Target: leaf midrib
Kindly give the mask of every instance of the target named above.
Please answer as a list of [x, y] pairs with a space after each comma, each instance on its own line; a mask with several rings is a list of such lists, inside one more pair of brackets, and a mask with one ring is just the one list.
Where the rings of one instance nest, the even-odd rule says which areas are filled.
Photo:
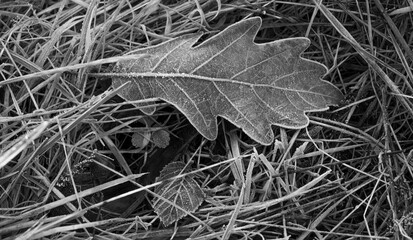
[[[257, 87], [267, 87], [277, 89], [283, 91], [287, 91], [299, 93], [303, 93], [312, 94], [319, 96], [331, 97], [329, 95], [325, 95], [314, 92], [303, 90], [295, 89], [291, 89], [279, 87], [274, 86], [270, 84], [264, 84], [248, 83], [239, 81], [235, 81], [230, 79], [224, 78], [215, 78], [189, 74], [185, 73], [152, 73], [148, 72], [140, 73], [128, 72], [130, 73], [110, 73], [111, 78], [112, 77], [138, 78], [140, 77], [142, 78], [146, 77], [153, 78], [191, 78], [211, 82], [217, 82], [232, 83], [247, 86], [252, 88]], [[273, 81], [278, 81], [282, 79], [291, 74], [287, 74]], [[291, 73], [305, 73], [302, 71]], [[314, 69], [310, 71], [305, 71], [306, 72], [316, 71]]]

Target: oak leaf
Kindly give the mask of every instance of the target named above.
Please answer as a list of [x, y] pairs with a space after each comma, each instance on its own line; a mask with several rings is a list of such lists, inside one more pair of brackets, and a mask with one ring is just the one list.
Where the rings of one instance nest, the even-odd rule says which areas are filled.
[[[260, 143], [267, 145], [272, 143], [274, 136], [271, 125], [294, 129], [305, 128], [309, 122], [306, 112], [322, 111], [327, 110], [329, 105], [337, 105], [343, 97], [340, 91], [331, 84], [321, 79], [328, 69], [322, 64], [300, 57], [301, 53], [309, 46], [310, 42], [307, 38], [289, 38], [261, 44], [254, 43], [254, 39], [261, 25], [261, 18], [253, 17], [231, 25], [220, 33], [198, 45], [194, 46], [203, 34], [186, 35], [168, 41], [156, 46], [140, 49], [132, 53], [137, 55], [136, 59], [119, 61], [111, 74], [113, 81], [113, 86], [117, 87], [131, 80], [131, 85], [120, 92], [120, 96], [129, 101], [151, 98], [159, 98], [175, 106], [188, 118], [191, 123], [206, 139], [213, 140], [217, 135], [217, 116], [221, 116], [242, 129], [250, 137]], [[151, 114], [156, 110], [152, 107], [141, 108], [146, 114]]]

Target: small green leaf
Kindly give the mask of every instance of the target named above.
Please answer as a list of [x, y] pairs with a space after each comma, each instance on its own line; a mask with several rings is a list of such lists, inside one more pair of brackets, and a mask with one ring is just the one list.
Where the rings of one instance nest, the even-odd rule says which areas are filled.
[[[190, 172], [189, 169], [185, 169], [185, 164], [182, 162], [173, 162], [165, 166], [156, 181], [162, 181], [162, 183], [155, 188], [155, 193], [161, 197], [155, 197], [153, 201], [153, 207], [156, 213], [160, 218], [164, 225], [167, 226], [179, 220], [188, 214], [194, 212], [201, 204], [204, 200], [205, 194], [193, 177], [193, 174], [178, 178], [175, 177], [181, 174]], [[168, 200], [169, 202], [165, 201], [164, 199]]]

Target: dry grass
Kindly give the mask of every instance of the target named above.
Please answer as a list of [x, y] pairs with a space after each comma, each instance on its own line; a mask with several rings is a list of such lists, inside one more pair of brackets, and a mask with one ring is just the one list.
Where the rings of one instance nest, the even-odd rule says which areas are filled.
[[[249, 1], [191, 0], [137, 1], [133, 0], [47, 1], [20, 0], [0, 2], [0, 239], [145, 239], [217, 239], [410, 239], [413, 234], [413, 158], [412, 43], [412, 1], [331, 1]], [[276, 142], [270, 146], [259, 146], [224, 121], [219, 124], [222, 133], [214, 145], [199, 138], [180, 142], [166, 150], [157, 149], [152, 143], [137, 148], [130, 143], [134, 132], [146, 136], [159, 129], [168, 130], [173, 136], [189, 126], [181, 114], [164, 103], [148, 99], [160, 109], [151, 118], [140, 114], [133, 106], [119, 100], [108, 79], [94, 78], [90, 73], [103, 72], [124, 53], [139, 48], [155, 45], [180, 35], [202, 31], [211, 36], [231, 24], [249, 16], [262, 16], [263, 26], [256, 41], [262, 42], [291, 37], [308, 36], [313, 43], [304, 55], [328, 66], [329, 72], [326, 78], [340, 88], [347, 98], [342, 106], [321, 114], [311, 114], [309, 128], [298, 131], [275, 128]], [[171, 226], [163, 227], [150, 205], [156, 183], [147, 185], [141, 172], [146, 169], [143, 163], [165, 158], [193, 159], [193, 166], [200, 175], [199, 181], [207, 192], [207, 199], [198, 210]]]

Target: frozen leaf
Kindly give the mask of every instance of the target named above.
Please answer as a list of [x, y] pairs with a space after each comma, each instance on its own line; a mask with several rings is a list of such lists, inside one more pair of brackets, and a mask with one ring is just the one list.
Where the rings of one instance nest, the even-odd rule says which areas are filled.
[[[155, 188], [155, 193], [162, 197], [155, 197], [153, 201], [153, 206], [155, 211], [165, 226], [167, 226], [186, 216], [188, 212], [191, 213], [195, 211], [201, 204], [204, 201], [205, 195], [203, 191], [193, 177], [193, 175], [189, 175], [179, 178], [175, 178], [180, 174], [188, 173], [189, 169], [184, 169], [186, 165], [182, 162], [172, 162], [165, 166], [156, 180], [157, 182], [162, 181], [162, 183]], [[162, 200], [164, 199], [168, 200], [172, 203]], [[185, 211], [181, 210], [180, 208], [184, 209]]]
[[[194, 47], [193, 45], [199, 40], [202, 34], [196, 34], [179, 37], [155, 46], [135, 51], [136, 59], [120, 61], [109, 75], [113, 77], [113, 86], [117, 87], [131, 80], [131, 85], [120, 92], [120, 96], [131, 101], [149, 98], [160, 98], [178, 108], [189, 120], [194, 127], [207, 139], [214, 140], [217, 136], [217, 116], [223, 117], [242, 129], [251, 138], [262, 144], [272, 144], [274, 135], [270, 125], [275, 125], [287, 128], [297, 129], [306, 127], [309, 122], [306, 112], [310, 112], [327, 110], [329, 105], [337, 105], [343, 97], [340, 91], [331, 84], [321, 79], [326, 72], [326, 66], [299, 56], [309, 46], [310, 42], [307, 38], [289, 38], [262, 44], [254, 44], [254, 39], [261, 25], [261, 18], [255, 17], [238, 22], [230, 26], [217, 35]], [[141, 110], [151, 115], [155, 109], [149, 106]]]

